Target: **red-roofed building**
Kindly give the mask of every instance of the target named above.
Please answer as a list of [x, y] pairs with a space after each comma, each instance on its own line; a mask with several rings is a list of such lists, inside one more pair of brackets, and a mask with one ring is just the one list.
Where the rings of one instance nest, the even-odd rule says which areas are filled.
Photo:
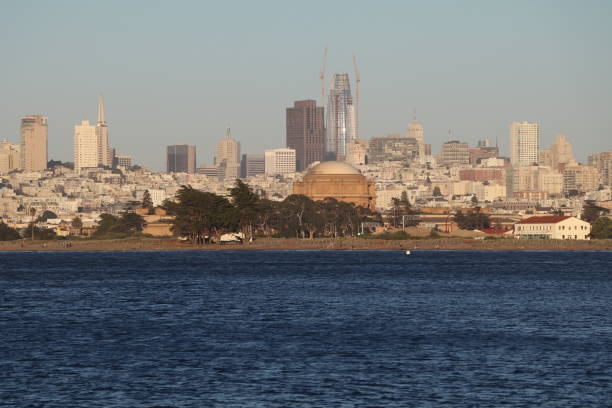
[[516, 223], [514, 227], [514, 234], [516, 238], [537, 239], [565, 239], [588, 240], [591, 229], [591, 225], [587, 222], [571, 216], [534, 216]]

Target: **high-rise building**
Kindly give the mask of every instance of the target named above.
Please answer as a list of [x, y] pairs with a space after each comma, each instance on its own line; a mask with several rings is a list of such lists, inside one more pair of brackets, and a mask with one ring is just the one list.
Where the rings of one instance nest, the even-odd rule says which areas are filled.
[[344, 160], [346, 155], [346, 143], [356, 138], [355, 109], [351, 93], [349, 77], [348, 73], [334, 73], [332, 86], [329, 91], [328, 108], [328, 114], [326, 134], [326, 145], [325, 160]]
[[413, 116], [413, 121], [408, 127], [406, 131], [406, 136], [410, 138], [414, 138], [417, 142], [419, 148], [418, 155], [421, 157], [425, 155], [424, 132], [423, 126], [417, 122], [416, 117], [416, 112]]
[[608, 151], [592, 155], [588, 157], [588, 165], [598, 169], [599, 173], [600, 172], [602, 184], [608, 186], [612, 186], [612, 151]]
[[97, 126], [91, 125], [88, 120], [83, 120], [80, 125], [74, 125], [74, 168], [76, 172], [80, 172], [84, 168], [94, 168], [99, 166], [100, 162], [98, 130]]
[[132, 166], [132, 157], [128, 155], [115, 154], [114, 157], [114, 165], [115, 167], [119, 166], [128, 168]]
[[440, 163], [445, 166], [452, 166], [468, 164], [470, 163], [469, 145], [465, 143], [454, 140], [446, 142], [442, 146], [442, 150], [440, 156], [441, 160]]
[[513, 122], [510, 126], [511, 163], [512, 167], [527, 165], [531, 165], [538, 162], [539, 136], [539, 126], [537, 123], [521, 122]]
[[551, 147], [551, 164], [552, 168], [556, 171], [563, 171], [563, 169], [566, 165], [574, 160], [573, 157], [572, 147], [571, 143], [567, 140], [566, 135], [560, 134], [556, 136], [556, 138]]
[[256, 155], [252, 154], [243, 154], [240, 166], [240, 178], [249, 178], [257, 175], [258, 174], [265, 174], [265, 155], [260, 154]]
[[84, 168], [93, 168], [101, 166], [108, 167], [113, 167], [113, 151], [109, 146], [108, 128], [105, 117], [105, 110], [103, 96], [99, 95], [98, 116], [96, 125], [91, 125], [88, 120], [83, 120], [81, 124], [74, 127], [74, 165], [77, 172]]
[[353, 165], [362, 165], [366, 163], [366, 159], [368, 152], [368, 142], [364, 140], [355, 139], [346, 143], [346, 162]]
[[112, 159], [111, 150], [109, 144], [108, 128], [105, 117], [105, 109], [103, 97], [101, 93], [99, 96], [98, 113], [98, 117], [96, 126], [98, 161], [99, 165], [110, 167], [112, 167]]
[[13, 144], [5, 140], [0, 141], [0, 174], [5, 174], [11, 171], [19, 169], [20, 165], [20, 146], [16, 144]]
[[325, 139], [324, 108], [316, 106], [316, 100], [302, 100], [294, 102], [294, 106], [286, 109], [286, 146], [296, 150], [296, 167], [298, 171], [303, 171], [314, 162], [323, 161], [325, 153]]
[[195, 173], [196, 161], [196, 147], [188, 145], [173, 145], [167, 147], [167, 172], [180, 173]]
[[240, 142], [238, 142], [232, 138], [229, 126], [226, 130], [225, 138], [217, 143], [216, 153], [214, 161], [215, 166], [224, 167], [224, 179], [235, 179], [239, 177], [240, 173], [239, 169], [240, 165]]
[[565, 165], [563, 172], [563, 188], [566, 193], [572, 190], [576, 190], [580, 192], [595, 191], [599, 187], [600, 175], [598, 169], [590, 166], [580, 164], [574, 161], [573, 161]]
[[47, 168], [48, 158], [48, 133], [47, 118], [41, 115], [26, 115], [21, 120], [21, 125], [20, 168], [26, 172], [30, 172], [44, 170]]
[[281, 149], [265, 150], [265, 174], [272, 175], [294, 173], [296, 170], [296, 152], [294, 149], [286, 148], [279, 148]]

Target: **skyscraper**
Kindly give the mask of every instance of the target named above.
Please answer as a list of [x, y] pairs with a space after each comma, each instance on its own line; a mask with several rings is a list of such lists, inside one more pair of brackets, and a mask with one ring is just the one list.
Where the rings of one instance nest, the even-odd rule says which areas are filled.
[[13, 144], [5, 140], [0, 141], [0, 174], [7, 173], [11, 171], [19, 169], [20, 165], [20, 145]]
[[297, 171], [304, 171], [311, 163], [324, 160], [325, 144], [324, 108], [316, 106], [316, 100], [303, 100], [294, 102], [294, 107], [286, 108], [286, 144], [288, 148], [296, 149], [296, 165]]
[[109, 146], [108, 127], [106, 123], [105, 117], [105, 113], [104, 100], [102, 94], [99, 95], [98, 114], [98, 118], [96, 126], [97, 143], [98, 161], [99, 165], [105, 166], [112, 167], [112, 158]]
[[21, 120], [21, 130], [20, 128], [21, 137], [20, 168], [26, 172], [30, 172], [44, 170], [47, 168], [48, 156], [48, 135], [47, 118], [41, 115], [26, 115]]
[[232, 138], [229, 126], [226, 130], [225, 138], [217, 143], [217, 146], [214, 165], [224, 168], [224, 178], [229, 179], [234, 179], [239, 177], [240, 173], [239, 169], [240, 165], [240, 143]]
[[79, 171], [84, 168], [93, 168], [101, 166], [112, 167], [113, 163], [113, 156], [111, 148], [109, 146], [108, 127], [105, 118], [105, 110], [103, 97], [100, 93], [98, 108], [98, 116], [96, 125], [91, 125], [88, 120], [83, 120], [80, 125], [74, 126], [74, 160], [75, 170]]
[[349, 77], [348, 73], [335, 73], [333, 79], [332, 86], [329, 92], [325, 160], [344, 160], [346, 155], [346, 142], [351, 141], [356, 138], [355, 114], [355, 110], [351, 93]]
[[184, 173], [195, 173], [196, 161], [196, 147], [187, 145], [173, 145], [167, 147], [167, 172]]
[[521, 122], [513, 122], [510, 126], [511, 163], [512, 167], [516, 167], [526, 165], [530, 165], [538, 162], [539, 136], [539, 126], [537, 123]]

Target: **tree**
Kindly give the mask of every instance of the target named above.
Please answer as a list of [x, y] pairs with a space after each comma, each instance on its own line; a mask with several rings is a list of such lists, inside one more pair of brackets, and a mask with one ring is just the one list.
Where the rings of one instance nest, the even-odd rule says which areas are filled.
[[141, 232], [144, 224], [144, 219], [138, 214], [131, 212], [124, 212], [119, 218], [111, 214], [104, 213], [100, 215], [100, 221], [98, 221], [98, 227], [93, 235], [96, 237], [115, 236], [124, 237], [137, 234], [137, 233]]
[[174, 224], [174, 230], [177, 235], [186, 235], [200, 242], [205, 235], [217, 237], [217, 242], [220, 242], [220, 236], [224, 233], [234, 230], [237, 226], [235, 209], [227, 199], [210, 192], [205, 192], [195, 189], [188, 185], [183, 185], [176, 194], [177, 202], [166, 200], [162, 206], [170, 215], [175, 215]]
[[612, 219], [605, 217], [601, 217], [593, 223], [590, 236], [597, 239], [612, 239]]
[[33, 241], [35, 239], [42, 240], [50, 240], [55, 238], [55, 232], [51, 229], [39, 227], [32, 223], [24, 230], [23, 235], [26, 237], [31, 236]]
[[478, 204], [478, 200], [477, 196], [473, 195], [471, 199], [471, 202], [473, 206], [477, 206]]
[[439, 186], [435, 186], [433, 190], [432, 194], [434, 197], [438, 197], [442, 196], [441, 190], [440, 190]]
[[258, 206], [259, 198], [250, 187], [239, 179], [236, 179], [235, 185], [230, 191], [230, 195], [232, 198], [232, 202], [236, 210], [237, 221], [241, 231], [244, 235], [244, 236], [248, 243], [255, 234], [255, 227], [258, 216]]
[[72, 227], [75, 228], [79, 229], [83, 227], [83, 223], [81, 218], [77, 216], [72, 219], [71, 224]]
[[0, 221], [0, 241], [4, 241], [15, 240], [22, 238], [21, 237], [19, 233], [16, 229], [12, 228], [2, 221]]
[[141, 205], [141, 208], [146, 209], [148, 209], [150, 213], [152, 209], [153, 211], [153, 202], [149, 191], [148, 189], [144, 191], [143, 198]]
[[609, 213], [611, 211], [606, 208], [598, 206], [592, 203], [588, 203], [583, 207], [583, 211], [581, 216], [582, 220], [586, 221], [592, 224], [596, 222], [600, 217]]
[[57, 215], [53, 212], [49, 210], [45, 210], [42, 215], [38, 217], [37, 221], [41, 222], [45, 222], [49, 219], [53, 219], [57, 218]]
[[460, 229], [466, 230], [485, 229], [490, 228], [491, 225], [489, 217], [485, 214], [481, 212], [481, 207], [476, 207], [472, 210], [466, 215], [459, 211], [454, 217], [453, 221], [457, 223], [457, 224]]

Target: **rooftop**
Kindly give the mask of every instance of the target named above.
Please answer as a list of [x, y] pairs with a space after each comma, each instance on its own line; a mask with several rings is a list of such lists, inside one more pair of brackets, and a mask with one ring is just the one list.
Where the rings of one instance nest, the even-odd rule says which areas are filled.
[[565, 220], [573, 217], [567, 216], [534, 216], [516, 223], [519, 224], [554, 224]]

